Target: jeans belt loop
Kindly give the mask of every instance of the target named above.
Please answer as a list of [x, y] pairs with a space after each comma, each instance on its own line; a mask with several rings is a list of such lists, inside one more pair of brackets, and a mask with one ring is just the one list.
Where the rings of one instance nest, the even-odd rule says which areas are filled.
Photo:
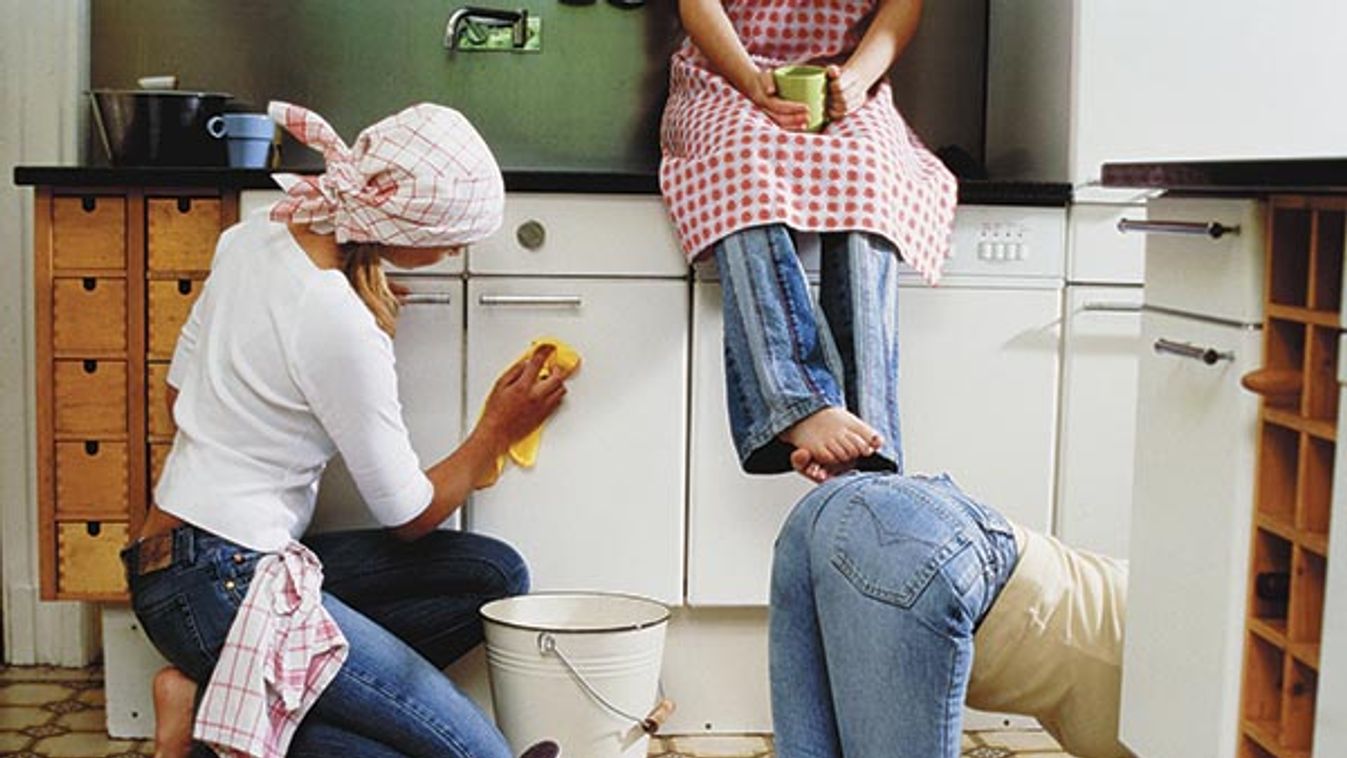
[[195, 543], [196, 529], [190, 526], [182, 526], [175, 529], [173, 533], [173, 560], [175, 565], [192, 565], [196, 561], [195, 550]]

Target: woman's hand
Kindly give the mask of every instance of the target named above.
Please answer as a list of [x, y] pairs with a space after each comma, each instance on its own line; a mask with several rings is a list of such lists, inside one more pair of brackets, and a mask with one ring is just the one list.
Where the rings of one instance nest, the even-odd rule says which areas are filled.
[[787, 100], [777, 97], [775, 80], [771, 71], [759, 70], [756, 77], [751, 79], [745, 94], [776, 123], [784, 129], [792, 131], [803, 131], [807, 128], [809, 115], [806, 104]]
[[556, 348], [545, 344], [506, 371], [496, 382], [486, 402], [475, 433], [483, 435], [497, 454], [503, 454], [512, 443], [526, 436], [541, 425], [559, 406], [567, 391], [565, 383], [571, 372], [554, 366], [546, 378], [539, 378], [539, 374]]
[[830, 119], [838, 120], [860, 109], [868, 98], [868, 92], [872, 83], [868, 83], [852, 69], [846, 66], [830, 65], [826, 68], [828, 80], [828, 114]]

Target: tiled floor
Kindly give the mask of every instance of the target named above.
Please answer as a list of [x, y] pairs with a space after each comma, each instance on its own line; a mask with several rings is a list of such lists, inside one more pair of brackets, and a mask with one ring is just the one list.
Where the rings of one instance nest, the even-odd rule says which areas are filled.
[[[0, 756], [11, 758], [136, 758], [153, 755], [150, 742], [109, 740], [105, 734], [101, 670], [34, 667], [0, 667]], [[739, 736], [669, 737], [652, 741], [651, 756], [666, 758], [772, 758], [771, 738], [759, 735]], [[964, 735], [964, 758], [1070, 758], [1043, 732], [983, 732]]]

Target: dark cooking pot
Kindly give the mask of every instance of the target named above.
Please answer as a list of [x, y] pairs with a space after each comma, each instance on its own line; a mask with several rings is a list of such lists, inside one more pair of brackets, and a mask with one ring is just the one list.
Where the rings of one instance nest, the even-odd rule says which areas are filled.
[[231, 96], [227, 94], [170, 90], [92, 90], [91, 95], [95, 125], [112, 164], [120, 166], [148, 165], [155, 166], [227, 166], [227, 156], [224, 142], [210, 133], [207, 124], [210, 119], [221, 114]]

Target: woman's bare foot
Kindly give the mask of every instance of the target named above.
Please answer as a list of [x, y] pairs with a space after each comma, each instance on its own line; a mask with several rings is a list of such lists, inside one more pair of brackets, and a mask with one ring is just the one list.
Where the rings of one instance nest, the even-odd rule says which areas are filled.
[[870, 426], [844, 408], [832, 406], [820, 410], [803, 419], [779, 435], [781, 440], [790, 444], [799, 450], [807, 451], [812, 462], [827, 467], [849, 466], [858, 460], [877, 452], [883, 443], [882, 437]]
[[855, 461], [851, 461], [841, 464], [824, 465], [815, 461], [809, 451], [798, 447], [790, 456], [790, 462], [795, 471], [815, 483], [821, 483], [832, 477], [852, 470], [855, 466]]
[[180, 670], [175, 667], [169, 666], [162, 669], [155, 675], [152, 688], [156, 722], [155, 737], [155, 758], [187, 758], [191, 751], [195, 697], [197, 685]]

